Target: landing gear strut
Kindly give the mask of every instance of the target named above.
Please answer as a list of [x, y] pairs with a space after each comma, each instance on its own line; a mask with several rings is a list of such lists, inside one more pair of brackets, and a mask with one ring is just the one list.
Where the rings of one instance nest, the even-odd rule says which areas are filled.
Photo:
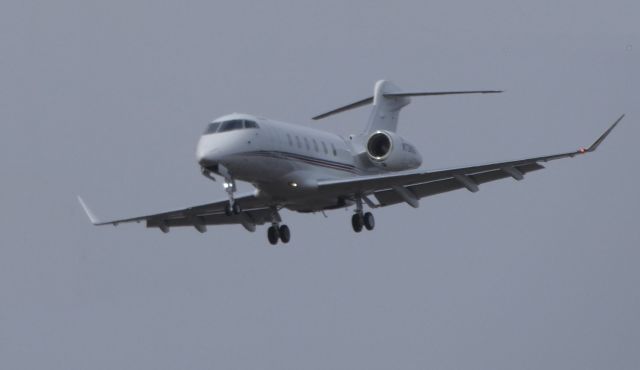
[[355, 212], [352, 217], [351, 221], [352, 225], [354, 231], [358, 233], [362, 231], [363, 227], [369, 230], [373, 230], [375, 226], [375, 219], [372, 213], [370, 212], [363, 213], [362, 199], [359, 196], [356, 200], [356, 208]]
[[[217, 164], [217, 171], [220, 175], [224, 177], [223, 187], [229, 198], [229, 202], [225, 207], [224, 211], [227, 216], [237, 215], [242, 212], [240, 205], [235, 202], [234, 198], [234, 194], [236, 190], [236, 186], [235, 181], [232, 176], [229, 170], [222, 164]], [[212, 181], [216, 181], [216, 179], [208, 168], [201, 167], [201, 171], [204, 176], [212, 180]]]
[[225, 213], [227, 216], [236, 215], [240, 214], [242, 211], [238, 203], [237, 203], [231, 198], [229, 202], [225, 207]]
[[240, 214], [242, 211], [240, 205], [235, 202], [234, 198], [234, 194], [236, 190], [236, 186], [235, 181], [226, 167], [220, 164], [218, 167], [220, 174], [224, 177], [224, 181], [223, 186], [229, 198], [229, 202], [225, 208], [225, 213], [227, 216], [236, 215]]

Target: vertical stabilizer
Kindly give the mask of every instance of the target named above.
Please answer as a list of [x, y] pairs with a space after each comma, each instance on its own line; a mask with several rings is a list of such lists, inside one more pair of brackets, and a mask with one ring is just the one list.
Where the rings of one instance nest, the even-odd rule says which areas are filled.
[[378, 130], [383, 130], [395, 132], [397, 128], [399, 113], [402, 108], [410, 103], [411, 99], [406, 96], [385, 96], [385, 94], [390, 94], [399, 93], [400, 89], [390, 81], [380, 80], [375, 83], [372, 108], [370, 115], [364, 134], [368, 134]]

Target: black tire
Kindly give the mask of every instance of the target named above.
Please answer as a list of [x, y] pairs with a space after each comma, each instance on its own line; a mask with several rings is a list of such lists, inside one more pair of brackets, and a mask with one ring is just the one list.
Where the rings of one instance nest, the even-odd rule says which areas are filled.
[[362, 231], [364, 221], [363, 220], [363, 215], [359, 213], [355, 213], [352, 217], [352, 226], [354, 231], [358, 233]]
[[363, 221], [364, 225], [367, 230], [373, 230], [375, 226], [375, 219], [372, 213], [371, 212], [367, 212], [364, 214]]
[[268, 229], [268, 233], [267, 234], [269, 242], [272, 245], [276, 245], [278, 241], [279, 237], [278, 229], [274, 226], [270, 226]]
[[233, 206], [232, 207], [232, 212], [237, 215], [241, 213], [241, 208], [238, 203], [234, 202]]
[[227, 204], [224, 211], [226, 216], [231, 216], [233, 214], [232, 207], [230, 203], [227, 203]]
[[286, 244], [287, 243], [291, 240], [290, 239], [291, 236], [289, 227], [286, 225], [281, 225], [279, 229], [279, 237], [282, 242]]

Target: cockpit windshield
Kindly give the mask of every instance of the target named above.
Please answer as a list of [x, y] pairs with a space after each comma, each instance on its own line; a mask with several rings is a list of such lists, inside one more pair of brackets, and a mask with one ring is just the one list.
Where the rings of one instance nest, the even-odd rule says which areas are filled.
[[205, 129], [204, 135], [215, 133], [219, 127], [221, 123], [222, 122], [213, 122], [208, 125], [206, 131]]
[[217, 132], [223, 132], [241, 129], [243, 128], [243, 120], [231, 120], [229, 121], [223, 122]]
[[247, 120], [235, 119], [237, 120], [231, 120], [220, 122], [216, 122], [210, 123], [204, 133], [204, 135], [242, 129], [258, 129], [259, 127], [255, 121]]

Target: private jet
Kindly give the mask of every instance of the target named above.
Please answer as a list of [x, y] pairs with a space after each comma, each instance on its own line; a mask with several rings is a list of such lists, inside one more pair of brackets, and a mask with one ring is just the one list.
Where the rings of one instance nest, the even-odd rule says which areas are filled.
[[[268, 224], [267, 237], [270, 244], [289, 243], [291, 236], [290, 228], [282, 222], [280, 211], [286, 209], [302, 213], [313, 213], [353, 206], [351, 225], [356, 233], [375, 228], [375, 219], [370, 210], [402, 203], [417, 208], [421, 198], [461, 189], [476, 193], [482, 184], [506, 178], [522, 180], [527, 173], [543, 169], [542, 163], [563, 158], [570, 158], [595, 151], [624, 116], [620, 116], [591, 146], [563, 153], [515, 160], [439, 170], [420, 169], [422, 157], [414, 144], [397, 133], [398, 121], [400, 110], [409, 104], [411, 97], [468, 94], [490, 94], [503, 92], [498, 90], [404, 92], [391, 82], [383, 80], [376, 82], [372, 96], [313, 117], [317, 120], [363, 106], [372, 106], [365, 129], [360, 134], [344, 137], [331, 133], [247, 114], [235, 113], [218, 118], [208, 124], [197, 145], [196, 156], [202, 175], [214, 181], [219, 177], [227, 198], [215, 202], [166, 212], [122, 219], [100, 220], [79, 196], [78, 200], [93, 225], [115, 225], [132, 222], [145, 222], [147, 228], [156, 228], [167, 234], [174, 227], [192, 227], [203, 234], [210, 225], [238, 224], [253, 233], [258, 225]], [[248, 194], [236, 195], [236, 181], [251, 183], [256, 190]]]

